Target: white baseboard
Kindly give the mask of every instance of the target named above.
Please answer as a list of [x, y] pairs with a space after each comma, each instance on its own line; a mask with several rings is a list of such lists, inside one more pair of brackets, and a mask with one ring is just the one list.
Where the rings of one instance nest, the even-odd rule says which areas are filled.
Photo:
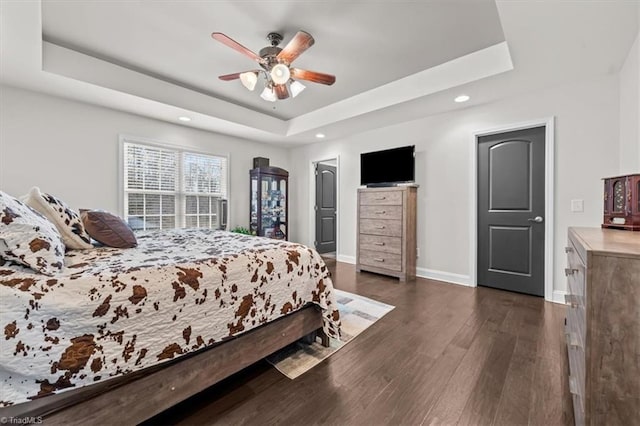
[[354, 264], [356, 263], [356, 259], [355, 256], [350, 256], [338, 254], [336, 258], [337, 261], [345, 263]]
[[[470, 287], [472, 287], [471, 276], [418, 267], [416, 270], [416, 275], [423, 278], [450, 283]], [[553, 292], [551, 301], [554, 303], [565, 304], [565, 297], [566, 291], [554, 290]], [[338, 254], [337, 257], [337, 261], [345, 263], [354, 264], [356, 263], [355, 256], [342, 255]]]
[[[468, 275], [464, 275], [422, 268], [417, 268], [416, 275], [420, 277], [440, 281], [466, 286], [470, 286], [471, 279]], [[338, 254], [336, 260], [344, 263], [355, 264], [356, 260], [355, 256], [351, 256]]]
[[551, 301], [555, 303], [562, 304], [566, 304], [565, 301], [565, 297], [564, 297], [567, 293], [566, 291], [556, 290], [553, 291], [552, 299]]
[[420, 277], [440, 281], [466, 286], [471, 286], [471, 276], [453, 273], [443, 271], [433, 270], [425, 268], [417, 268], [416, 275]]

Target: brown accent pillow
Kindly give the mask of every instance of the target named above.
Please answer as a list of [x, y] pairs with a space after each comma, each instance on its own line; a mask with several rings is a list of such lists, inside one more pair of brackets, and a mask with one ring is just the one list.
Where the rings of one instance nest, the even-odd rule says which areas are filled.
[[133, 232], [126, 222], [119, 217], [108, 212], [95, 210], [81, 210], [80, 215], [84, 226], [88, 234], [95, 240], [104, 245], [117, 248], [131, 248], [137, 246], [137, 241]]

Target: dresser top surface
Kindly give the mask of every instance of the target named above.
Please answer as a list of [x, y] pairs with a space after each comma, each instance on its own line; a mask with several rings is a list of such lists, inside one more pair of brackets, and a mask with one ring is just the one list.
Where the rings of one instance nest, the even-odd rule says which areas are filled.
[[635, 257], [640, 258], [640, 232], [611, 229], [573, 227], [571, 227], [569, 232], [580, 239], [585, 244], [585, 250], [600, 254], [619, 255], [627, 257]]
[[395, 191], [412, 190], [416, 190], [420, 186], [416, 184], [407, 184], [405, 185], [390, 186], [370, 187], [359, 187], [357, 192], [382, 192]]

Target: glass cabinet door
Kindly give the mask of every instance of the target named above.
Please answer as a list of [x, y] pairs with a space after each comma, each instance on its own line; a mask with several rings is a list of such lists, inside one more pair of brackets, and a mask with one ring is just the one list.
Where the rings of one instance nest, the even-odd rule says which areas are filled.
[[271, 168], [267, 171], [259, 168], [251, 171], [250, 220], [250, 229], [255, 235], [278, 239], [286, 240], [288, 236], [288, 217], [287, 208], [288, 174], [286, 170], [275, 168]]
[[286, 181], [275, 176], [265, 175], [261, 181], [261, 224], [263, 235], [270, 238], [286, 239], [287, 232], [286, 215], [285, 209], [286, 203]]
[[252, 234], [257, 235], [259, 230], [258, 215], [258, 195], [258, 182], [259, 180], [257, 176], [251, 176], [250, 184], [251, 186], [250, 197], [250, 230]]
[[280, 225], [278, 230], [276, 230], [276, 238], [287, 239], [288, 235], [288, 231], [287, 204], [287, 180], [280, 178], [278, 185], [280, 193], [279, 214], [279, 219]]

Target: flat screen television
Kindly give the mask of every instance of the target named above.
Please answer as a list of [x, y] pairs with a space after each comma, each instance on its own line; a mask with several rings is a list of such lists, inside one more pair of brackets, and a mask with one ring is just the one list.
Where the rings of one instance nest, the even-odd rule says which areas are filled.
[[405, 183], [414, 182], [415, 178], [415, 145], [380, 151], [365, 153], [361, 153], [361, 185], [374, 186], [392, 186], [399, 183]]

